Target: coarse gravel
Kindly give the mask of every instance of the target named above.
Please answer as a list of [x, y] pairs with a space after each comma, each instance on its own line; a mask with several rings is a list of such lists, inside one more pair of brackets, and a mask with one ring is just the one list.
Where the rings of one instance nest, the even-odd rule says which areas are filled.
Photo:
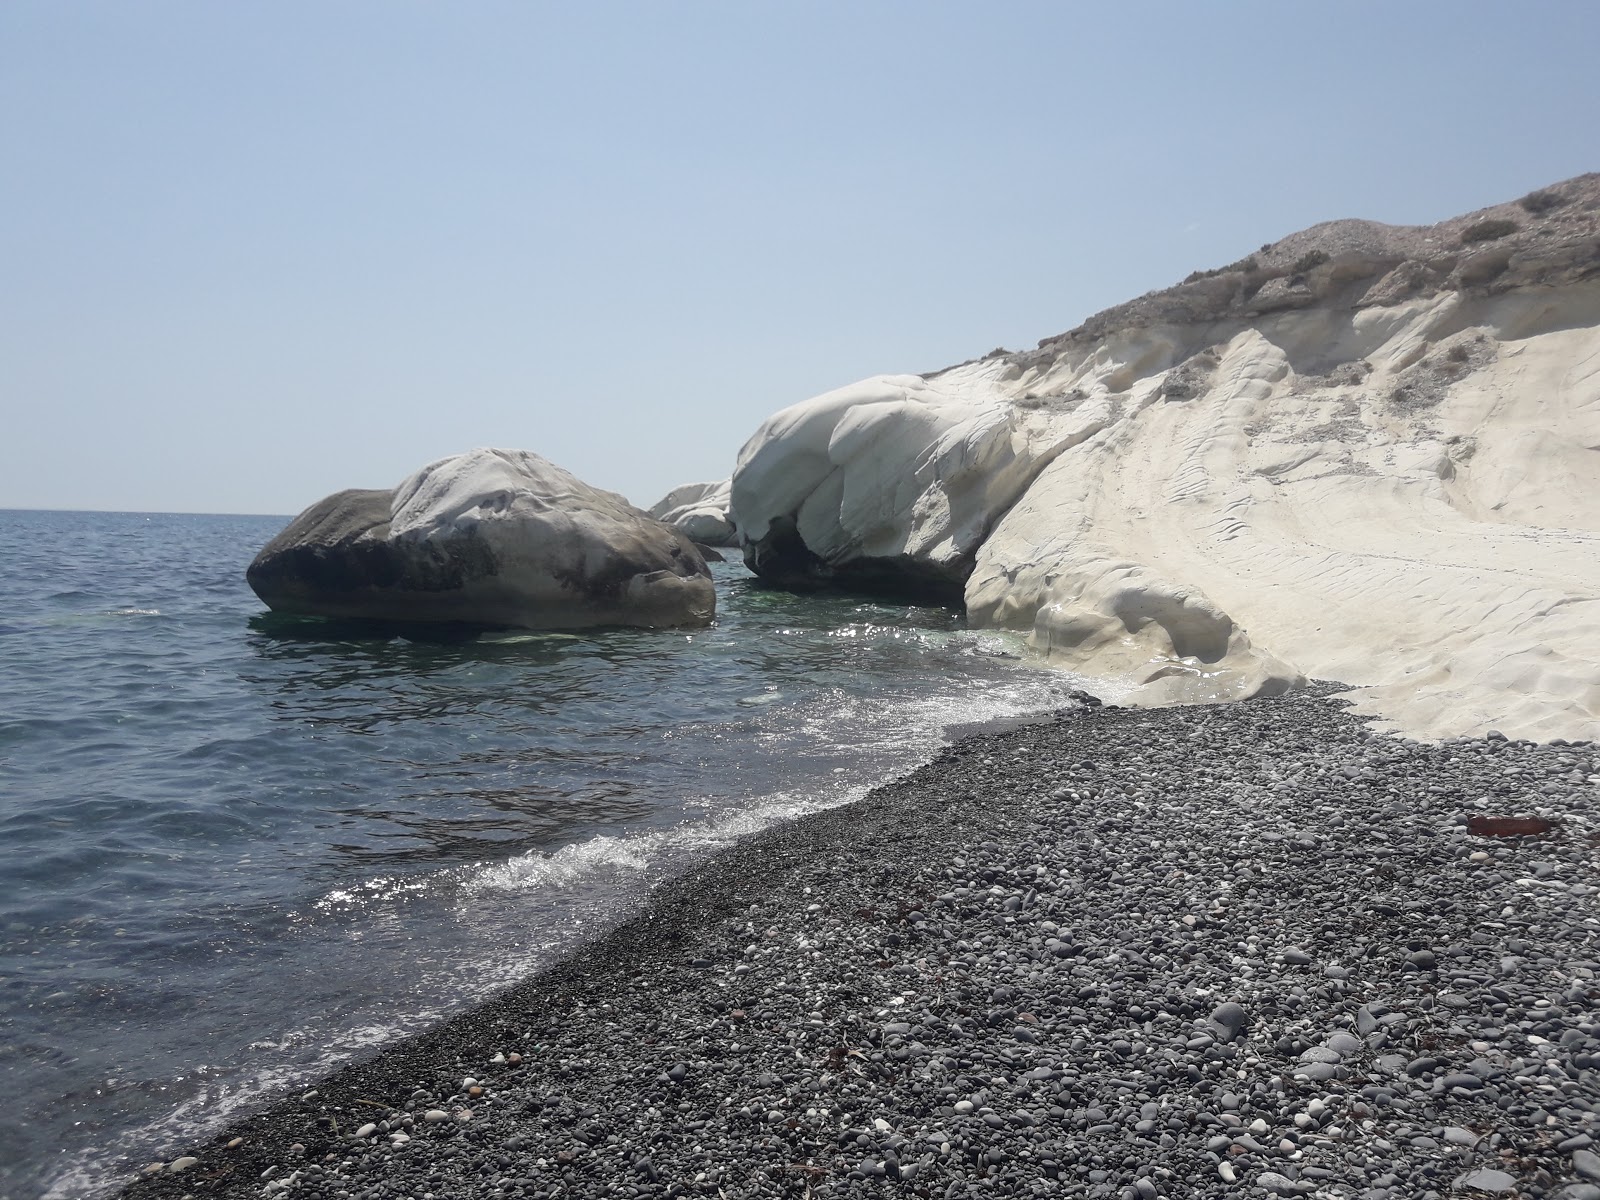
[[[968, 737], [862, 801], [755, 836], [659, 890], [643, 913], [554, 969], [431, 1032], [348, 1069], [135, 1177], [126, 1197], [445, 1198], [858, 1196], [1311, 1197], [1412, 1200], [1452, 1197], [1600, 1197], [1600, 904], [1600, 753], [1593, 744], [1541, 745], [1490, 738], [1425, 745], [1370, 731], [1321, 687], [1289, 697], [1164, 711], [1100, 707], [1087, 698], [1043, 723]], [[1550, 833], [1507, 840], [1468, 833], [1469, 815], [1550, 817]]]

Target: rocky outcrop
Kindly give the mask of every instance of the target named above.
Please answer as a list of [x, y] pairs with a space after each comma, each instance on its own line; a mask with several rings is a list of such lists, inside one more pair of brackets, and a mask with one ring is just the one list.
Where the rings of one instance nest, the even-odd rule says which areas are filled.
[[766, 579], [790, 588], [835, 585], [890, 592], [912, 591], [931, 597], [960, 597], [977, 552], [994, 521], [1072, 435], [1042, 426], [1025, 412], [1001, 400], [910, 376], [884, 376], [859, 383], [785, 409], [767, 420], [741, 450], [732, 483], [731, 503], [747, 566]]
[[1027, 353], [998, 353], [929, 376], [874, 379], [777, 413], [746, 444], [732, 482], [733, 511], [751, 568], [780, 583], [820, 579], [958, 589], [973, 624], [1021, 629], [1050, 661], [1111, 680], [1133, 700], [1158, 704], [1282, 691], [1307, 674], [1352, 683], [1356, 708], [1420, 737], [1499, 731], [1528, 737], [1600, 738], [1600, 176], [1584, 176], [1511, 203], [1426, 228], [1337, 221], [1273, 243], [1245, 261], [1111, 310]]
[[1268, 244], [1226, 267], [1193, 273], [1181, 283], [1100, 312], [1074, 329], [1039, 343], [1039, 349], [1008, 357], [1029, 366], [1075, 343], [1090, 343], [1127, 330], [1253, 318], [1270, 313], [1315, 306], [1350, 310], [1430, 298], [1451, 290], [1491, 295], [1522, 288], [1563, 286], [1600, 276], [1600, 174], [1586, 174], [1520, 198], [1428, 226], [1396, 226], [1368, 220], [1340, 220], [1320, 224]]
[[714, 616], [715, 594], [707, 566], [688, 538], [634, 508], [620, 495], [595, 489], [539, 456], [528, 451], [480, 449], [431, 463], [392, 490], [342, 491], [308, 508], [262, 550], [247, 570], [248, 584], [269, 607], [279, 612], [406, 622], [559, 629], [604, 625], [670, 626], [706, 624]]
[[649, 509], [649, 515], [681, 531], [699, 545], [716, 547], [732, 547], [738, 544], [737, 533], [728, 515], [731, 480], [685, 484], [675, 488]]
[[[1588, 738], [1600, 729], [1600, 280], [1484, 296], [1450, 292], [1393, 306], [1336, 312], [1320, 308], [1207, 327], [1146, 328], [1085, 348], [1015, 380], [1011, 386], [1114, 404], [1120, 415], [1101, 435], [1059, 456], [997, 526], [981, 551], [965, 596], [974, 622], [1027, 628], [1042, 651], [1073, 668], [1155, 684], [1157, 699], [1175, 687], [1169, 666], [1189, 672], [1182, 690], [1205, 695], [1218, 665], [1236, 664], [1246, 685], [1258, 664], [1188, 652], [1169, 618], [1149, 619], [1146, 606], [1171, 611], [1163, 595], [1201, 599], [1251, 645], [1310, 674], [1360, 685], [1356, 706], [1416, 735], [1441, 736], [1498, 729], [1517, 736]], [[1163, 396], [1163, 380], [1198, 361], [1212, 361], [1204, 388], [1181, 400]]]

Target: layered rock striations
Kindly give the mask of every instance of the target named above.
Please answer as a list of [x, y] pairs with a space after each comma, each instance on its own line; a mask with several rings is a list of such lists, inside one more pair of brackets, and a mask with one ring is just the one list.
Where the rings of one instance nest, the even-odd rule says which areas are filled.
[[342, 491], [309, 507], [263, 549], [247, 570], [248, 583], [270, 608], [287, 613], [390, 621], [558, 629], [605, 625], [669, 626], [706, 624], [715, 614], [715, 592], [706, 563], [687, 537], [632, 507], [623, 497], [591, 487], [538, 455], [520, 450], [479, 449], [429, 464], [392, 490]]
[[1352, 683], [1358, 709], [1422, 737], [1499, 731], [1542, 738], [1600, 737], [1600, 176], [1588, 175], [1500, 206], [1424, 228], [1341, 220], [1293, 235], [1232, 266], [1107, 311], [1030, 352], [999, 353], [924, 377], [882, 377], [803, 403], [771, 417], [743, 449], [732, 482], [732, 510], [751, 568], [779, 582], [934, 582], [961, 595], [975, 624], [1024, 629], [1049, 659], [1090, 674], [1120, 677], [1147, 703], [1238, 697], [1289, 688], [1306, 674]]

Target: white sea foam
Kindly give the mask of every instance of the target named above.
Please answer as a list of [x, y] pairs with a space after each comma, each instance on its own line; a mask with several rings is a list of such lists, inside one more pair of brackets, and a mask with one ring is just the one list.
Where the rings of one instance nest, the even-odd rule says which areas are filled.
[[799, 817], [858, 800], [869, 790], [865, 785], [806, 795], [779, 793], [710, 820], [686, 820], [675, 828], [624, 837], [600, 835], [549, 854], [532, 853], [481, 869], [461, 890], [468, 895], [484, 892], [518, 892], [592, 884], [600, 878], [649, 877], [701, 858], [753, 834]]
[[470, 893], [486, 889], [521, 891], [545, 887], [561, 887], [605, 873], [636, 874], [645, 871], [650, 864], [650, 847], [667, 835], [653, 834], [640, 837], [620, 837], [602, 835], [564, 847], [552, 854], [532, 853], [484, 869], [469, 882], [463, 890]]

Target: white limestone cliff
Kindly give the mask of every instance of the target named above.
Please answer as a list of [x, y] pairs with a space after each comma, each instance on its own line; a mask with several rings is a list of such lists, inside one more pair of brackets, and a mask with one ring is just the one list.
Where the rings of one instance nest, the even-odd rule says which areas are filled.
[[792, 407], [768, 420], [740, 453], [731, 502], [751, 566], [782, 581], [806, 577], [850, 583], [937, 579], [960, 589], [973, 624], [1024, 629], [1050, 661], [1133, 685], [1132, 700], [1159, 704], [1280, 691], [1307, 675], [1350, 683], [1356, 708], [1416, 737], [1500, 732], [1543, 739], [1600, 737], [1600, 178], [1589, 176], [1527, 200], [1418, 231], [1345, 221], [1287, 238], [1256, 258], [1111, 311], [1032, 352], [995, 355], [930, 376], [877, 378]]

